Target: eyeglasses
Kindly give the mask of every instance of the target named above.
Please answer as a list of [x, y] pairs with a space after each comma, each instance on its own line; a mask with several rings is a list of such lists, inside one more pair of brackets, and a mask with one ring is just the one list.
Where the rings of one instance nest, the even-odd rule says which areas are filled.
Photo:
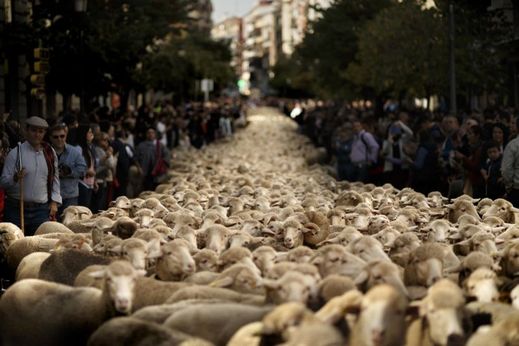
[[53, 135], [52, 138], [55, 139], [61, 138], [61, 139], [65, 138], [65, 135]]

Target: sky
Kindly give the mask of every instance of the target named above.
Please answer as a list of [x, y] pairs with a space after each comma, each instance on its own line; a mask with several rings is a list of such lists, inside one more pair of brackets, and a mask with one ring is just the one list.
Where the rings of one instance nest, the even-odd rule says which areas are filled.
[[213, 4], [213, 21], [216, 23], [226, 18], [233, 16], [242, 16], [248, 12], [254, 5], [258, 0], [212, 0]]

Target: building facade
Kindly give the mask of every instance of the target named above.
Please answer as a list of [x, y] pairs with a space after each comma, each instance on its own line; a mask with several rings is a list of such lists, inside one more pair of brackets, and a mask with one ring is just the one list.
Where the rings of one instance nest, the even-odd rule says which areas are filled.
[[242, 18], [236, 17], [231, 17], [218, 23], [212, 28], [211, 35], [214, 39], [229, 42], [229, 44], [232, 56], [231, 64], [237, 76], [242, 76], [242, 61], [243, 39], [243, 22]]

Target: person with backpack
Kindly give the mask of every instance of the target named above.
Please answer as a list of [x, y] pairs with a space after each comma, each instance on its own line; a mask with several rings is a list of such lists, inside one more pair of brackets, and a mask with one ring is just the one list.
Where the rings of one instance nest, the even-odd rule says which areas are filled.
[[[60, 185], [57, 155], [51, 145], [43, 141], [48, 125], [46, 121], [39, 117], [34, 116], [26, 119], [26, 140], [10, 151], [6, 158], [0, 179], [0, 186], [5, 189], [5, 200], [4, 221], [13, 223], [20, 227], [22, 226], [22, 214], [25, 227], [24, 231], [26, 236], [33, 235], [36, 230], [43, 222], [56, 219], [58, 208], [62, 201], [60, 190]], [[23, 213], [20, 209], [21, 198], [23, 202]]]
[[368, 172], [370, 167], [377, 162], [379, 150], [380, 147], [372, 134], [365, 130], [365, 123], [360, 120], [353, 120], [352, 125], [354, 134], [351, 148], [350, 159], [351, 163], [349, 165], [347, 180], [352, 182], [355, 181], [366, 182], [368, 178]]

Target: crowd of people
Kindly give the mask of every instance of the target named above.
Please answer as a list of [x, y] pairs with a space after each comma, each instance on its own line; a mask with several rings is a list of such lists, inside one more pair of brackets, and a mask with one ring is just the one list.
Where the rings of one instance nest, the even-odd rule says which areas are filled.
[[514, 140], [518, 134], [519, 118], [513, 108], [490, 108], [480, 112], [469, 112], [456, 115], [420, 110], [400, 110], [394, 107], [385, 108], [382, 116], [375, 116], [373, 109], [348, 104], [300, 103], [285, 103], [280, 106], [286, 114], [298, 122], [301, 130], [317, 145], [326, 148], [329, 160], [337, 166], [337, 178], [341, 180], [369, 182], [377, 184], [392, 183], [396, 188], [410, 187], [425, 194], [437, 190], [452, 198], [464, 193], [477, 198], [507, 198], [519, 207], [519, 139]]
[[[59, 220], [63, 209], [71, 205], [80, 205], [90, 208], [94, 213], [107, 208], [110, 202], [119, 196], [136, 197], [142, 190], [154, 190], [157, 185], [164, 181], [176, 151], [180, 150], [199, 149], [219, 139], [231, 136], [236, 127], [245, 126], [247, 122], [244, 107], [240, 101], [223, 100], [217, 103], [188, 103], [177, 108], [168, 102], [158, 104], [154, 107], [142, 106], [136, 111], [119, 112], [101, 108], [87, 115], [71, 112], [49, 119], [33, 116], [20, 123], [5, 114], [0, 129], [0, 221], [12, 222], [20, 226], [24, 220], [25, 234], [33, 234], [41, 223], [48, 220]], [[20, 211], [23, 203], [23, 221]]]

